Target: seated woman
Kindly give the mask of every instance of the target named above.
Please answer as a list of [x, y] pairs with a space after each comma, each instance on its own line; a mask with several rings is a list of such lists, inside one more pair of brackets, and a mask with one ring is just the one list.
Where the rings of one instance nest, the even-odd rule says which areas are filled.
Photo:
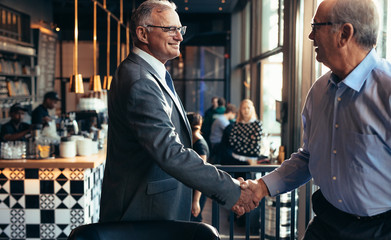
[[222, 159], [222, 164], [229, 165], [251, 165], [256, 164], [261, 155], [261, 145], [262, 123], [257, 118], [253, 102], [248, 99], [246, 99], [241, 102], [236, 122], [230, 125], [224, 130], [223, 143], [225, 146], [225, 155]]
[[[209, 149], [206, 141], [201, 134], [201, 128], [203, 120], [201, 115], [197, 113], [188, 113], [187, 116], [192, 130], [193, 150], [199, 154], [202, 159], [206, 162], [209, 156]], [[198, 190], [194, 190], [193, 195], [192, 212], [191, 221], [202, 222], [202, 217], [201, 212], [205, 204], [206, 200], [206, 196], [204, 195]]]

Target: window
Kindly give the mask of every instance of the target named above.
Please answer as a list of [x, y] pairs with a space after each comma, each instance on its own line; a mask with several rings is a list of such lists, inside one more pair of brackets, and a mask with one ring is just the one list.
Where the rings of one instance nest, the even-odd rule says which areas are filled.
[[283, 55], [284, 54], [280, 53], [267, 58], [260, 61], [260, 76], [262, 85], [261, 86], [261, 118], [263, 125], [263, 131], [266, 137], [268, 135], [268, 140], [275, 148], [281, 145], [280, 135], [281, 133], [281, 127], [280, 123], [276, 121], [276, 101], [282, 101], [283, 63]]
[[262, 5], [260, 6], [261, 10], [261, 24], [256, 24], [261, 26], [262, 37], [261, 53], [265, 53], [266, 52], [274, 49], [278, 47], [280, 43], [279, 35], [280, 31], [280, 22], [282, 22], [280, 18], [280, 14], [279, 1], [262, 1]]
[[387, 1], [389, 0], [378, 0], [377, 3], [380, 21], [379, 28], [379, 34], [376, 48], [378, 53], [380, 57], [385, 58], [389, 60], [391, 60], [391, 38], [387, 36], [387, 32], [391, 32], [391, 17], [388, 17], [388, 12], [391, 11], [391, 4]]
[[[198, 112], [202, 114], [210, 105], [211, 98], [215, 96], [224, 96], [225, 86], [225, 48], [220, 46], [186, 46], [184, 53], [184, 57], [180, 56], [179, 58], [172, 60], [173, 70], [171, 70], [176, 90], [183, 102], [187, 111]], [[184, 70], [184, 65], [186, 66], [186, 70]]]
[[243, 46], [242, 50], [241, 59], [242, 61], [246, 61], [250, 59], [250, 37], [251, 35], [250, 30], [251, 10], [251, 6], [250, 2], [249, 2], [242, 13], [242, 17], [241, 22], [242, 20], [242, 27], [241, 25], [242, 30], [241, 34], [242, 38], [242, 46]]

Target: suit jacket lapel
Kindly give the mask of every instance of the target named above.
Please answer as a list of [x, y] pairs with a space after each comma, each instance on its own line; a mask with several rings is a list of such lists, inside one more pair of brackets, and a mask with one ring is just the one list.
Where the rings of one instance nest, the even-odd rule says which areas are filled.
[[176, 96], [177, 94], [172, 92], [170, 88], [165, 84], [162, 82], [166, 80], [158, 78], [158, 75], [151, 72], [151, 73], [155, 79], [156, 79], [159, 84], [169, 95], [174, 102], [177, 108], [180, 113], [185, 124], [189, 132], [190, 136], [192, 136], [192, 133], [190, 125], [187, 118], [186, 113], [182, 104], [179, 98]]
[[128, 57], [132, 60], [136, 62], [147, 69], [155, 79], [161, 88], [165, 90], [169, 95], [174, 102], [176, 106], [182, 117], [183, 122], [184, 121], [191, 138], [192, 134], [191, 128], [187, 118], [186, 113], [182, 104], [179, 98], [171, 90], [167, 85], [163, 83], [166, 79], [160, 79], [158, 76], [157, 72], [153, 69], [151, 65], [149, 64], [143, 59], [136, 54], [132, 52], [131, 52]]

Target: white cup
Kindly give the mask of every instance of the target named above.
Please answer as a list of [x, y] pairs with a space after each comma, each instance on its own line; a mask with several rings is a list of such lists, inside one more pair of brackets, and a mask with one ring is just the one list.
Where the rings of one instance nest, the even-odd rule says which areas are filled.
[[84, 139], [84, 137], [80, 135], [72, 135], [70, 138], [71, 140], [76, 141], [82, 139]]
[[97, 154], [98, 152], [98, 141], [91, 141], [91, 144], [92, 154]]
[[88, 138], [83, 138], [85, 139], [79, 139], [76, 141], [77, 145], [77, 155], [82, 156], [88, 156], [92, 154], [92, 140]]
[[63, 141], [65, 142], [61, 142], [59, 147], [60, 157], [67, 158], [75, 157], [76, 155], [76, 145], [75, 141]]

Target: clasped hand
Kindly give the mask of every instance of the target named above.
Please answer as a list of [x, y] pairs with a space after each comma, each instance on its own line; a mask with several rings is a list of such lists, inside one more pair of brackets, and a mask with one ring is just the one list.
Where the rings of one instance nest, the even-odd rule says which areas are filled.
[[258, 207], [259, 203], [262, 199], [264, 197], [269, 194], [266, 186], [262, 179], [254, 180], [246, 180], [245, 182], [243, 178], [238, 178], [239, 182], [240, 182], [241, 192], [240, 198], [232, 208], [231, 210], [235, 212], [238, 216], [240, 216]]

